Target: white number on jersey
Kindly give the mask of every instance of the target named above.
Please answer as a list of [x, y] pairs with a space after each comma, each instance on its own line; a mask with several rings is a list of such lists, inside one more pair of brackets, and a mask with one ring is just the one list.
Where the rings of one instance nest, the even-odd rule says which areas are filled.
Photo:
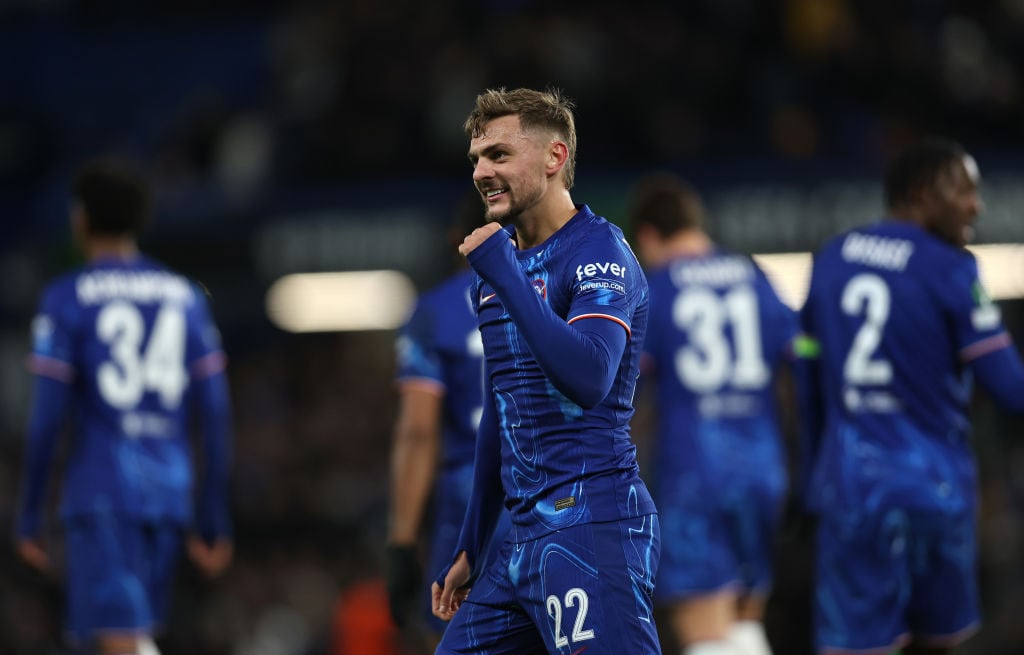
[[[711, 290], [701, 287], [687, 288], [677, 296], [673, 306], [673, 318], [677, 327], [688, 334], [689, 344], [679, 349], [675, 358], [676, 372], [683, 386], [697, 393], [715, 392], [727, 382], [740, 389], [756, 389], [764, 386], [770, 380], [770, 371], [763, 357], [760, 338], [760, 326], [756, 293], [748, 284], [735, 288], [721, 298]], [[732, 326], [733, 344], [729, 343], [724, 330], [728, 325]]]
[[858, 317], [863, 315], [865, 319], [855, 336], [844, 365], [844, 378], [852, 385], [886, 385], [892, 380], [892, 368], [890, 362], [884, 359], [873, 357], [881, 341], [882, 333], [889, 315], [891, 301], [889, 288], [883, 279], [876, 274], [864, 273], [853, 277], [844, 288], [841, 299], [841, 309], [849, 316]]
[[146, 327], [142, 314], [136, 306], [124, 301], [114, 301], [104, 306], [97, 316], [96, 330], [99, 339], [110, 346], [110, 360], [103, 362], [96, 371], [99, 391], [106, 402], [119, 410], [130, 410], [137, 406], [145, 391], [157, 392], [164, 407], [169, 410], [177, 408], [188, 383], [184, 362], [185, 348], [185, 318], [180, 306], [167, 304], [160, 308], [153, 326], [146, 349], [142, 351]]
[[[589, 607], [589, 598], [585, 590], [578, 588], [572, 588], [565, 593], [564, 607], [570, 608], [575, 607], [578, 600], [579, 608], [573, 626], [573, 630], [571, 638], [572, 644], [595, 638], [594, 629], [583, 629]], [[563, 609], [559, 599], [556, 595], [550, 595], [546, 600], [548, 614], [554, 621], [555, 648], [561, 648], [567, 646], [571, 640], [562, 631], [562, 619]]]

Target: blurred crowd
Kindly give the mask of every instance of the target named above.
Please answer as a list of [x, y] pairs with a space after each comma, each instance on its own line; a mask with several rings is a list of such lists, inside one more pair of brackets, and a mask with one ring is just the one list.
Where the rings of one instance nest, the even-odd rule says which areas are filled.
[[691, 159], [752, 158], [839, 158], [872, 161], [913, 134], [942, 131], [978, 150], [1021, 142], [1024, 5], [1019, 0], [858, 2], [847, 0], [716, 0], [546, 3], [527, 0], [492, 2], [254, 2], [201, 3], [167, 0], [138, 6], [118, 1], [22, 0], [0, 3], [0, 52], [20, 65], [0, 69], [0, 134], [5, 135], [0, 175], [31, 213], [53, 208], [30, 200], [30, 193], [53, 194], [65, 180], [70, 165], [98, 149], [120, 148], [153, 160], [167, 211], [178, 223], [192, 216], [215, 222], [260, 207], [274, 191], [386, 176], [463, 172], [465, 144], [460, 124], [475, 93], [488, 86], [559, 86], [579, 102], [580, 169], [670, 165]]
[[[218, 291], [252, 275], [246, 257], [230, 255], [227, 246], [244, 250], [247, 234], [269, 214], [317, 207], [324, 189], [375, 185], [385, 201], [426, 177], [470, 179], [461, 124], [477, 92], [489, 86], [558, 86], [579, 103], [580, 177], [716, 162], [743, 178], [751, 162], [828, 159], [870, 164], [913, 135], [942, 131], [971, 147], [1023, 156], [1024, 1], [1018, 0], [716, 0], [546, 3], [532, 0], [404, 2], [249, 2], [9, 0], [0, 7], [0, 164], [0, 270], [11, 283], [0, 302], [0, 351], [4, 401], [0, 425], [0, 518], [9, 525], [19, 474], [28, 376], [21, 367], [34, 298], [44, 278], [71, 262], [65, 228], [67, 176], [84, 157], [112, 149], [150, 161], [160, 204], [151, 244], [178, 269], [201, 268], [225, 334], [236, 419], [236, 459], [233, 484], [239, 558], [225, 578], [211, 583], [184, 569], [165, 652], [201, 655], [344, 655], [414, 651], [389, 624], [380, 574], [386, 504], [387, 455], [394, 412], [392, 332], [287, 336], [268, 327], [258, 304], [248, 312], [228, 313], [230, 298], [218, 307]], [[1023, 423], [995, 414], [983, 398], [978, 400], [977, 443], [985, 479], [981, 530], [987, 626], [964, 650], [965, 655], [1006, 655], [1024, 650], [1024, 462]], [[60, 653], [58, 579], [42, 579], [15, 562], [9, 543], [0, 544], [0, 654]], [[790, 525], [776, 598], [769, 614], [768, 634], [790, 654], [809, 653], [807, 534]], [[1024, 344], [1024, 319], [1018, 300], [1004, 307], [1017, 344]]]

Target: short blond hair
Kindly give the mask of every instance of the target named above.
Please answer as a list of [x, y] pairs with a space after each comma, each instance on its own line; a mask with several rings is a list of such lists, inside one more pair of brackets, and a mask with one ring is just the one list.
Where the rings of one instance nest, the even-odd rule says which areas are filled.
[[541, 91], [524, 88], [519, 88], [509, 91], [502, 87], [485, 91], [477, 96], [475, 107], [464, 123], [464, 130], [470, 138], [480, 137], [487, 122], [504, 116], [515, 115], [519, 117], [521, 127], [525, 130], [544, 129], [555, 132], [567, 145], [568, 155], [563, 170], [565, 187], [570, 190], [574, 183], [576, 148], [577, 144], [573, 109], [575, 104], [556, 89]]

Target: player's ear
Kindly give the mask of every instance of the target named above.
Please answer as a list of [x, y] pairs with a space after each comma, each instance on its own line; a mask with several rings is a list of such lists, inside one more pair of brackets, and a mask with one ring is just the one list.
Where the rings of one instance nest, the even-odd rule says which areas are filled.
[[568, 158], [568, 147], [563, 141], [555, 140], [550, 143], [547, 154], [546, 169], [548, 176], [552, 176], [558, 173], [564, 166]]
[[941, 185], [942, 181], [938, 180], [934, 180], [929, 183], [923, 183], [917, 186], [912, 192], [912, 202], [923, 211], [929, 221], [936, 205], [942, 198], [944, 190]]

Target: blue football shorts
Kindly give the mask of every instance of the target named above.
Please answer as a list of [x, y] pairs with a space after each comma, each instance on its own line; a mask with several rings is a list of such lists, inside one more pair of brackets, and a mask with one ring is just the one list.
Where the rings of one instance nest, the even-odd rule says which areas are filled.
[[662, 557], [658, 575], [656, 597], [659, 603], [668, 603], [715, 592], [733, 586], [738, 593], [768, 594], [772, 585], [774, 548], [782, 506], [781, 494], [761, 486], [750, 485], [743, 493], [735, 493], [710, 504], [705, 497], [697, 499], [678, 495], [659, 496], [658, 505], [661, 511], [663, 542]]
[[74, 517], [65, 524], [66, 608], [68, 634], [74, 640], [88, 640], [103, 632], [127, 632], [154, 633], [164, 620], [171, 593], [175, 570], [182, 553], [182, 533], [179, 525], [151, 524], [120, 520], [107, 516]]
[[913, 513], [899, 508], [882, 513], [861, 513], [850, 515], [822, 515], [817, 536], [815, 611], [816, 641], [821, 652], [886, 651], [911, 641], [934, 646], [952, 646], [964, 640], [977, 629], [980, 619], [976, 564], [975, 518], [972, 514], [946, 515], [938, 513]]
[[554, 653], [565, 655], [648, 655], [661, 653], [653, 615], [652, 596], [660, 549], [660, 533], [657, 514], [618, 521], [581, 524], [523, 543], [505, 542], [496, 561], [482, 574], [448, 626], [436, 654], [524, 655]]

